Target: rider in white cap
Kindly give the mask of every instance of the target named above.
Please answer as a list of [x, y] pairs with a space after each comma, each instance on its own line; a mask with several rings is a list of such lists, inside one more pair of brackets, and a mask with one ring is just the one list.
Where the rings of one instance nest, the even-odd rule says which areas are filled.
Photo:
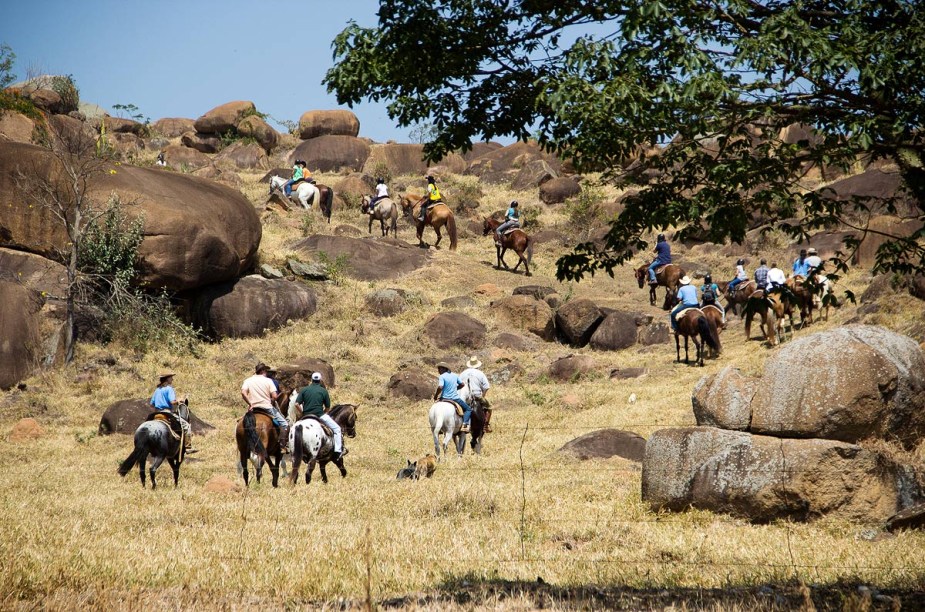
[[322, 384], [322, 375], [318, 372], [314, 372], [311, 377], [311, 384], [303, 388], [297, 396], [296, 403], [302, 411], [302, 418], [309, 416], [314, 416], [330, 428], [334, 437], [334, 447], [332, 460], [337, 461], [342, 455], [342, 448], [343, 440], [341, 428], [327, 413], [331, 406], [330, 396], [327, 390]]

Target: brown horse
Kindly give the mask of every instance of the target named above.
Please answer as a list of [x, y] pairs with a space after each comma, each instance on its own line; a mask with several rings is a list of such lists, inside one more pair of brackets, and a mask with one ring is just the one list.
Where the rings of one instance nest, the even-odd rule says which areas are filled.
[[450, 250], [456, 250], [457, 244], [457, 230], [454, 216], [451, 210], [445, 203], [441, 202], [430, 207], [423, 222], [419, 220], [421, 206], [427, 201], [427, 196], [421, 197], [407, 194], [401, 197], [401, 204], [405, 214], [415, 223], [420, 247], [427, 246], [422, 239], [423, 233], [426, 226], [432, 227], [437, 235], [437, 240], [433, 246], [437, 249], [442, 238], [440, 230], [445, 225], [450, 239]]
[[[724, 316], [723, 312], [719, 306], [710, 304], [701, 307], [702, 312], [707, 318], [711, 320], [717, 331], [717, 337], [726, 328], [726, 324], [724, 320]], [[719, 356], [711, 347], [711, 357]]]
[[236, 440], [239, 453], [240, 464], [246, 486], [249, 486], [248, 460], [253, 459], [255, 466], [257, 482], [260, 482], [264, 462], [270, 466], [273, 487], [278, 487], [279, 468], [282, 457], [278, 428], [274, 424], [270, 416], [262, 412], [248, 411], [238, 422], [236, 428]]
[[813, 323], [814, 296], [809, 284], [804, 277], [799, 275], [787, 279], [786, 285], [790, 290], [793, 304], [798, 307], [801, 318], [800, 325], [801, 329], [805, 326]]
[[792, 309], [784, 293], [780, 291], [774, 291], [766, 295], [762, 289], [753, 292], [744, 307], [745, 323], [745, 335], [747, 341], [751, 339], [751, 327], [753, 320], [756, 315], [761, 319], [760, 328], [769, 346], [773, 347], [784, 340], [784, 317], [790, 317], [790, 326], [791, 338], [793, 332]]
[[[650, 285], [650, 305], [655, 305], [656, 299], [656, 287], [661, 286], [666, 287], [666, 293], [664, 303], [662, 307], [665, 311], [671, 309], [677, 302], [677, 293], [679, 286], [679, 281], [685, 274], [684, 269], [675, 264], [668, 264], [656, 269], [656, 275], [657, 285]], [[648, 280], [648, 268], [651, 262], [638, 267], [634, 272], [639, 288], [642, 289]]]
[[728, 282], [717, 282], [717, 285], [723, 293], [726, 300], [726, 310], [732, 310], [737, 316], [742, 317], [743, 308], [752, 294], [758, 290], [757, 283], [753, 280], [748, 280], [742, 282], [737, 285], [733, 294], [730, 294], [728, 290]]
[[[523, 230], [518, 228], [501, 236], [500, 242], [495, 240], [497, 259], [496, 269], [500, 269], [503, 264], [505, 269], [511, 270], [503, 258], [507, 249], [513, 249], [520, 259], [512, 271], [516, 271], [522, 262], [525, 267], [525, 276], [532, 276], [528, 265], [532, 259], [533, 241]], [[503, 222], [489, 216], [483, 221], [483, 235], [494, 234], [496, 230]], [[524, 252], [528, 254], [524, 258]]]
[[689, 339], [693, 339], [697, 352], [695, 362], [703, 366], [704, 345], [712, 349], [714, 357], [721, 353], [721, 344], [718, 331], [712, 319], [699, 309], [693, 308], [683, 313], [681, 317], [676, 318], [677, 326], [675, 333], [677, 357], [677, 362], [680, 362], [680, 342], [679, 338], [682, 334], [685, 338], [685, 363], [689, 363]]

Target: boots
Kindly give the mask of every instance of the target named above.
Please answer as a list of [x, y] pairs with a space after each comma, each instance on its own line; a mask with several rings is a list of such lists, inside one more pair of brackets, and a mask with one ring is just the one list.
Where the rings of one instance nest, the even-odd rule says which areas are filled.
[[485, 422], [484, 431], [491, 434], [492, 430], [490, 423], [492, 413], [492, 409], [485, 409]]

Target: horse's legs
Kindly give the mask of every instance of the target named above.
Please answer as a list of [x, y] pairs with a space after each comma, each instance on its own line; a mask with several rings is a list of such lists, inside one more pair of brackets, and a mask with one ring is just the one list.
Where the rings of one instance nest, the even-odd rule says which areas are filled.
[[343, 457], [339, 457], [334, 463], [338, 468], [343, 478], [347, 477], [347, 471], [344, 465]]
[[278, 487], [279, 471], [279, 463], [281, 459], [281, 454], [278, 454], [274, 457], [275, 461], [270, 460], [269, 455], [267, 462], [270, 468], [271, 473], [272, 477], [272, 485], [274, 488]]
[[370, 235], [371, 233], [371, 229], [373, 222], [373, 216], [371, 215], [369, 215], [368, 232]]
[[501, 269], [502, 265], [501, 248], [502, 250], [502, 248], [500, 244], [496, 244], [496, 258], [497, 262], [496, 265], [496, 269]]
[[145, 472], [147, 465], [148, 452], [144, 452], [139, 458], [138, 466], [139, 466], [140, 479], [143, 489], [146, 485], [146, 479]]
[[310, 484], [312, 475], [316, 465], [317, 461], [316, 457], [312, 457], [309, 461], [306, 468], [306, 484]]
[[441, 459], [440, 445], [439, 436], [439, 427], [433, 429], [433, 434], [435, 453], [438, 463]]
[[439, 248], [439, 244], [442, 238], [442, 236], [439, 227], [434, 226], [434, 228], [437, 238], [436, 242], [434, 244], [434, 248]]
[[650, 285], [650, 305], [654, 306], [656, 301], [656, 286], [654, 285]]
[[676, 347], [676, 363], [680, 363], [680, 344], [679, 335], [676, 331], [675, 333]]
[[177, 488], [180, 468], [180, 462], [178, 458], [171, 458], [167, 460], [169, 464], [172, 469], [173, 473], [175, 488]]
[[506, 262], [504, 258], [504, 256], [507, 250], [507, 247], [502, 245], [500, 255], [499, 253], [499, 258], [501, 263], [506, 270], [510, 270], [510, 268]]
[[249, 457], [249, 453], [245, 450], [240, 452], [240, 466], [242, 470], [245, 484], [247, 488], [249, 485], [249, 471], [248, 467]]
[[157, 470], [163, 462], [165, 458], [164, 456], [157, 456], [152, 463], [149, 471], [152, 484], [152, 490], [156, 489], [156, 472]]
[[685, 364], [689, 364], [689, 336], [685, 335]]
[[467, 437], [465, 433], [459, 433], [455, 438], [456, 450], [459, 457], [463, 456]]
[[261, 482], [263, 465], [264, 465], [262, 458], [258, 457], [255, 462], [255, 469], [256, 479], [259, 484]]
[[702, 367], [704, 364], [703, 360], [704, 346], [705, 343], [698, 339], [697, 335], [693, 336], [693, 340], [695, 344], [696, 352], [695, 360], [695, 364], [698, 364]]

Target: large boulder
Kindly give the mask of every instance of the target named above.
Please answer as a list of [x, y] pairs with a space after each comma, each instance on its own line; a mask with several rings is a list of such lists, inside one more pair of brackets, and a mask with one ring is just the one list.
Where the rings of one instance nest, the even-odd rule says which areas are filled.
[[219, 136], [212, 134], [191, 131], [184, 133], [181, 137], [181, 144], [186, 147], [193, 149], [206, 154], [214, 154], [221, 150], [223, 146], [223, 141]]
[[15, 142], [28, 143], [32, 143], [32, 137], [35, 126], [34, 122], [24, 115], [6, 109], [0, 116], [0, 140], [7, 140]]
[[508, 332], [504, 332], [497, 335], [493, 342], [493, 346], [500, 348], [526, 352], [534, 351], [536, 348], [536, 343], [532, 340], [526, 337]]
[[186, 118], [163, 118], [156, 121], [151, 124], [151, 130], [155, 133], [167, 138], [174, 138], [182, 136], [185, 133], [194, 130], [194, 120]]
[[547, 373], [551, 379], [563, 382], [574, 382], [580, 378], [594, 372], [596, 365], [594, 359], [586, 355], [568, 355], [557, 359], [548, 366]]
[[375, 190], [375, 178], [366, 174], [356, 173], [352, 173], [346, 177], [334, 186], [335, 193], [350, 199], [354, 200], [357, 205], [357, 211], [359, 211], [359, 204], [363, 195], [371, 195]]
[[311, 377], [314, 372], [319, 372], [322, 376], [322, 383], [328, 388], [334, 388], [336, 384], [335, 371], [332, 365], [325, 359], [301, 357], [290, 363], [275, 365], [277, 371], [275, 377], [280, 383], [282, 390], [300, 389], [311, 383]]
[[555, 340], [555, 328], [553, 312], [549, 305], [528, 295], [513, 295], [491, 303], [491, 309], [499, 320], [516, 329], [532, 333], [547, 341]]
[[220, 168], [228, 168], [240, 170], [264, 170], [269, 168], [269, 163], [267, 155], [263, 148], [258, 144], [254, 142], [247, 143], [243, 142], [237, 142], [224, 149], [215, 157], [214, 162]]
[[217, 339], [259, 336], [265, 331], [281, 327], [291, 320], [305, 319], [314, 313], [317, 307], [317, 296], [314, 290], [301, 282], [265, 279], [257, 274], [206, 287], [198, 291], [193, 301], [192, 322]]
[[388, 317], [394, 316], [404, 311], [407, 305], [404, 296], [405, 290], [388, 288], [374, 291], [367, 295], [365, 300], [367, 309], [377, 316]]
[[198, 169], [210, 165], [212, 160], [209, 156], [198, 150], [186, 146], [176, 145], [168, 145], [162, 152], [167, 165], [175, 170], [184, 171], [188, 171]]
[[526, 191], [538, 188], [539, 186], [552, 179], [558, 178], [558, 174], [546, 160], [538, 159], [528, 163], [523, 167], [513, 179], [511, 187], [517, 191]]
[[548, 205], [556, 204], [564, 202], [569, 198], [574, 196], [580, 193], [581, 188], [577, 181], [569, 177], [559, 177], [545, 182], [540, 185], [539, 193], [539, 197], [542, 202]]
[[860, 198], [870, 206], [875, 213], [882, 213], [886, 211], [881, 201], [893, 198], [899, 214], [903, 216], [908, 216], [918, 214], [918, 207], [915, 198], [903, 188], [901, 174], [894, 170], [890, 171], [879, 168], [872, 167], [861, 173], [831, 183], [818, 190], [823, 197], [831, 198], [848, 203], [854, 198]]
[[612, 311], [604, 317], [591, 336], [589, 343], [594, 350], [621, 350], [634, 345], [637, 341], [637, 323], [635, 314], [621, 311]]
[[744, 376], [739, 369], [730, 365], [711, 376], [702, 378], [695, 387], [692, 396], [693, 411], [698, 425], [717, 427], [724, 429], [747, 431], [751, 423], [751, 403], [759, 384], [756, 379]]
[[465, 174], [486, 177], [490, 175], [503, 176], [510, 180], [524, 167], [531, 162], [537, 160], [545, 160], [554, 170], [558, 171], [561, 165], [558, 159], [546, 153], [534, 142], [517, 142], [510, 145], [488, 151], [477, 157], [471, 159]]
[[115, 159], [123, 161], [130, 161], [136, 159], [146, 148], [144, 140], [140, 137], [132, 133], [124, 132], [117, 132], [106, 135], [104, 140], [109, 147]]
[[595, 459], [604, 459], [617, 456], [636, 462], [642, 462], [644, 457], [646, 441], [636, 433], [613, 429], [602, 429], [585, 434], [568, 442], [559, 449], [560, 453], [572, 456], [580, 460]]
[[195, 131], [211, 134], [224, 134], [230, 131], [235, 131], [239, 122], [247, 116], [256, 115], [256, 108], [253, 102], [247, 101], [232, 101], [214, 108], [202, 115], [194, 122]]
[[33, 373], [39, 364], [40, 349], [39, 320], [37, 315], [44, 303], [40, 294], [16, 282], [0, 280], [0, 389], [8, 389]]
[[[252, 266], [261, 237], [261, 224], [253, 206], [240, 192], [207, 180], [157, 169], [119, 165], [93, 178], [88, 195], [98, 202], [106, 202], [112, 194], [118, 195], [129, 217], [144, 217], [144, 238], [138, 250], [141, 282], [149, 287], [182, 290], [235, 278]], [[0, 245], [56, 258], [68, 240], [63, 226], [48, 209], [38, 206], [31, 207], [16, 183], [17, 172], [33, 172], [37, 168], [47, 173], [47, 180], [54, 185], [59, 181], [58, 165], [46, 149], [19, 143], [0, 143], [0, 200], [14, 205], [0, 207]]]
[[35, 106], [44, 111], [51, 114], [66, 113], [64, 102], [60, 94], [49, 88], [40, 87], [35, 89], [25, 90], [25, 95], [32, 101]]
[[412, 175], [421, 175], [427, 172], [428, 166], [423, 157], [423, 145], [417, 144], [406, 144], [391, 143], [383, 145], [372, 146], [365, 167], [368, 173], [373, 174], [379, 164], [385, 166], [393, 176]]
[[560, 333], [572, 346], [581, 347], [587, 344], [598, 325], [604, 317], [603, 311], [590, 299], [576, 299], [568, 302], [560, 307], [555, 316], [555, 324]]
[[[109, 435], [115, 433], [133, 435], [136, 430], [147, 418], [153, 411], [148, 399], [127, 399], [114, 402], [103, 413], [98, 428], [98, 434], [103, 435]], [[191, 411], [189, 421], [193, 434], [203, 434], [215, 429], [212, 425], [202, 420]]]
[[316, 110], [304, 112], [299, 121], [299, 129], [300, 137], [305, 140], [328, 135], [347, 136], [354, 137], [358, 136], [360, 124], [358, 119], [352, 111], [341, 109], [335, 110]]
[[130, 133], [139, 136], [145, 135], [145, 125], [135, 120], [108, 116], [102, 119], [100, 124], [101, 130], [107, 133]]
[[391, 395], [395, 397], [405, 397], [415, 401], [431, 399], [437, 387], [437, 377], [426, 374], [417, 370], [405, 370], [392, 375], [387, 386]]
[[423, 328], [422, 335], [427, 338], [438, 348], [447, 349], [459, 346], [474, 349], [480, 348], [484, 345], [486, 330], [485, 325], [467, 314], [455, 311], [437, 313], [428, 319]]
[[304, 160], [312, 171], [323, 172], [335, 172], [345, 168], [355, 171], [361, 171], [370, 153], [370, 146], [363, 140], [353, 136], [339, 135], [327, 135], [306, 140], [299, 144], [291, 154], [289, 161], [300, 159]]
[[556, 289], [548, 286], [531, 285], [517, 286], [512, 292], [512, 295], [527, 295], [539, 300], [544, 300], [550, 295], [557, 293]]
[[880, 521], [924, 499], [913, 470], [897, 464], [885, 455], [843, 442], [817, 439], [785, 439], [704, 427], [688, 427], [658, 430], [647, 440], [642, 473], [642, 498], [655, 511], [666, 509], [680, 511], [691, 507], [726, 513], [756, 522], [765, 522], [781, 519], [805, 521], [830, 516], [849, 520]]
[[899, 441], [907, 447], [917, 444], [925, 434], [925, 356], [916, 341], [881, 327], [852, 325], [805, 336], [783, 346], [777, 354], [766, 362], [762, 378], [751, 404], [751, 432], [792, 437], [815, 437], [854, 442], [873, 437]]
[[294, 243], [291, 248], [295, 252], [315, 256], [324, 253], [327, 260], [335, 262], [339, 260], [344, 261], [343, 274], [361, 280], [375, 280], [392, 279], [416, 270], [426, 264], [428, 260], [427, 251], [395, 239], [361, 239], [344, 236], [314, 235]]
[[237, 130], [240, 135], [244, 137], [253, 138], [260, 147], [268, 154], [278, 144], [278, 133], [265, 121], [260, 117], [256, 115], [251, 115], [241, 120], [237, 125]]

